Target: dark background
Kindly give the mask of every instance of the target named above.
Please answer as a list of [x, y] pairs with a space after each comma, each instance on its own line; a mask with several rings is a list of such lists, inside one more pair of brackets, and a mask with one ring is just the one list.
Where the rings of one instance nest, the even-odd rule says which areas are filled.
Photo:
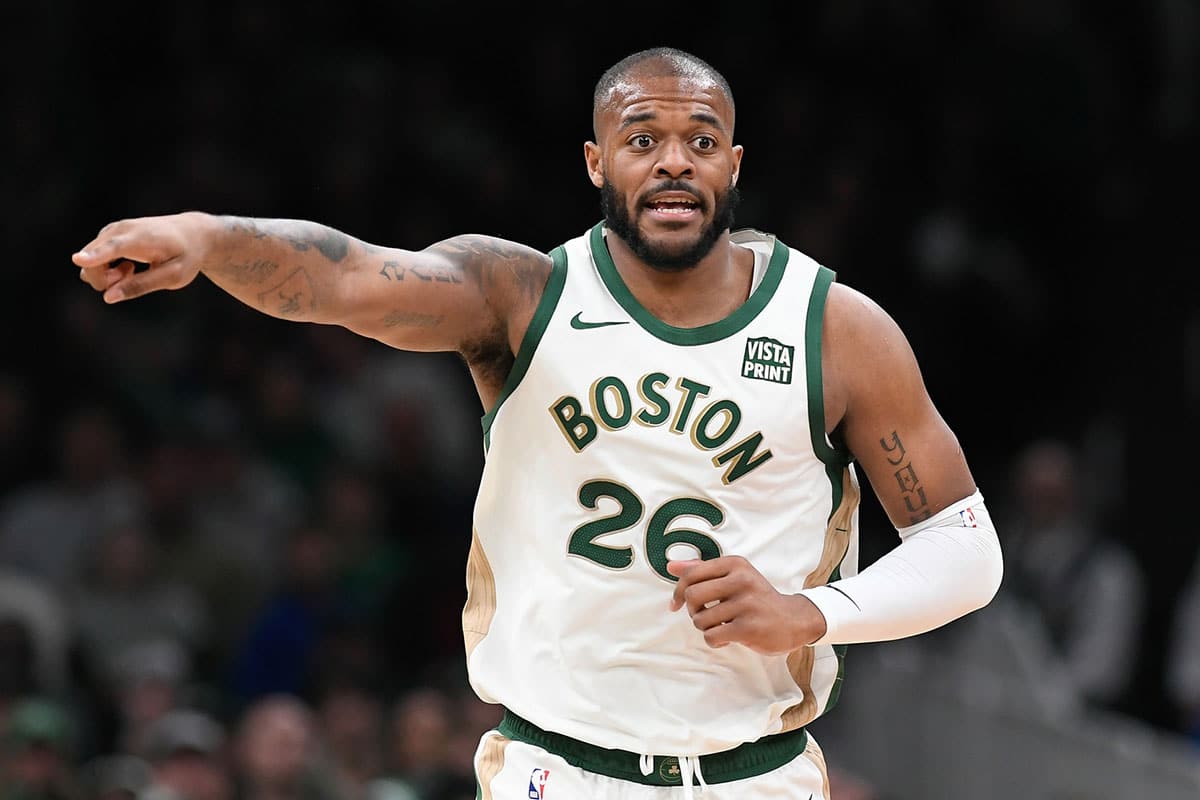
[[[186, 210], [314, 219], [375, 243], [417, 248], [463, 231], [495, 234], [548, 250], [599, 219], [598, 198], [583, 169], [593, 83], [607, 66], [635, 48], [664, 44], [691, 50], [726, 74], [737, 100], [737, 141], [745, 147], [738, 224], [775, 232], [884, 305], [909, 335], [938, 408], [957, 433], [985, 496], [1004, 502], [1015, 454], [1036, 437], [1054, 436], [1079, 447], [1102, 528], [1132, 549], [1146, 575], [1150, 611], [1138, 647], [1136, 676], [1119, 710], [1167, 730], [1182, 726], [1161, 681], [1170, 615], [1198, 547], [1189, 481], [1198, 428], [1196, 279], [1197, 7], [1186, 1], [1087, 3], [1064, 0], [770, 4], [751, 0], [713, 9], [686, 3], [656, 17], [635, 6], [373, 4], [361, 2], [98, 4], [68, 1], [5, 7], [4, 18], [3, 218], [6, 265], [1, 373], [27, 397], [27, 418], [4, 454], [5, 492], [52, 477], [60, 422], [77, 409], [100, 403], [119, 418], [128, 464], [141, 464], [163, 442], [197, 438], [187, 411], [216, 396], [227, 402], [245, 444], [285, 468], [312, 467], [297, 480], [313, 491], [323, 464], [340, 459], [309, 405], [294, 430], [313, 437], [304, 447], [262, 420], [258, 377], [283, 364], [304, 404], [318, 402], [317, 384], [336, 379], [324, 354], [353, 346], [365, 359], [382, 353], [382, 344], [349, 345], [341, 329], [307, 330], [253, 314], [206, 283], [109, 309], [77, 277], [69, 256], [112, 219]], [[459, 657], [462, 574], [481, 450], [435, 479], [424, 468], [440, 457], [418, 418], [395, 432], [394, 459], [367, 465], [386, 505], [389, 532], [415, 565], [384, 619], [373, 619], [388, 693]], [[893, 544], [892, 529], [869, 497], [863, 514], [866, 561]], [[216, 646], [196, 654], [201, 673], [222, 690], [226, 654]], [[456, 357], [437, 353], [467, 399], [478, 405]], [[416, 613], [399, 634], [387, 634], [397, 606]]]

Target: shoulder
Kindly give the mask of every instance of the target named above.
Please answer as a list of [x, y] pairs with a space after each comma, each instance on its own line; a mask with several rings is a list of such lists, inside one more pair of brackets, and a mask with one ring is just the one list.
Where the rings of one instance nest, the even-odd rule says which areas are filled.
[[823, 324], [824, 335], [823, 352], [839, 360], [843, 372], [877, 383], [880, 376], [893, 373], [897, 370], [910, 371], [916, 367], [915, 357], [907, 337], [893, 316], [878, 302], [861, 291], [836, 281], [829, 287]]
[[874, 345], [887, 345], [887, 341], [879, 338], [890, 339], [902, 334], [893, 317], [875, 300], [861, 291], [835, 280], [829, 286], [825, 309], [824, 325], [828, 341], [845, 346], [866, 343]]
[[535, 298], [545, 284], [553, 265], [553, 260], [548, 254], [530, 246], [498, 237], [480, 234], [463, 234], [435, 243], [425, 250], [431, 256], [444, 259], [454, 265], [466, 279], [478, 285], [489, 298], [496, 294], [519, 305], [521, 299]]
[[909, 341], [892, 315], [878, 302], [859, 290], [835, 280], [829, 287], [822, 326], [822, 366], [827, 408], [832, 420], [840, 420], [847, 409], [871, 398], [881, 400], [924, 393], [923, 380]]

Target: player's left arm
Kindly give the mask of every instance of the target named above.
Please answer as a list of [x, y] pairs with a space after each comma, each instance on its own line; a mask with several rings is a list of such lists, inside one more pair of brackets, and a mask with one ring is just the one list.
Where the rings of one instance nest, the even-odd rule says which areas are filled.
[[825, 314], [823, 352], [827, 426], [838, 431], [901, 537], [899, 545], [855, 576], [802, 592], [824, 615], [827, 629], [817, 642], [848, 643], [896, 639], [929, 631], [988, 604], [998, 589], [1002, 575], [1002, 557], [996, 532], [955, 434], [934, 406], [907, 338], [892, 317], [870, 298], [837, 282], [830, 287]]
[[808, 644], [842, 644], [890, 640], [924, 633], [988, 604], [998, 589], [1002, 573], [1002, 558], [996, 533], [954, 433], [933, 406], [909, 343], [894, 320], [869, 298], [841, 284], [833, 284], [828, 295], [823, 327], [822, 364], [827, 428], [838, 433], [865, 474], [900, 535], [901, 543], [858, 574], [793, 594], [779, 593], [749, 560], [735, 554], [712, 559], [671, 561], [667, 569], [677, 580], [669, 607], [675, 611], [685, 608], [711, 647], [738, 643], [765, 654], [785, 653]]
[[954, 502], [974, 494], [977, 488], [956, 436], [934, 406], [907, 338], [892, 317], [868, 297], [840, 283], [830, 286], [825, 315], [822, 368], [826, 391], [826, 425], [837, 432], [866, 476], [893, 525], [899, 529], [922, 523]]

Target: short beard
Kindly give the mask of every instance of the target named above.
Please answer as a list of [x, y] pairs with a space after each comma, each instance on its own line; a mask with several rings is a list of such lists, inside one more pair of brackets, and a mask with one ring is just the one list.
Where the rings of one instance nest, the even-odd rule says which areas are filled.
[[[710, 252], [724, 232], [732, 228], [734, 220], [734, 212], [740, 201], [740, 195], [736, 186], [731, 182], [724, 193], [718, 194], [715, 199], [715, 212], [711, 223], [701, 230], [699, 237], [692, 246], [681, 252], [670, 252], [647, 241], [641, 234], [634, 219], [630, 216], [625, 196], [617, 192], [606, 179], [601, 188], [601, 207], [608, 229], [625, 242], [638, 258], [653, 269], [664, 272], [678, 272], [693, 268]], [[686, 185], [679, 181], [665, 181], [650, 192], [655, 194], [665, 191], [690, 191]]]

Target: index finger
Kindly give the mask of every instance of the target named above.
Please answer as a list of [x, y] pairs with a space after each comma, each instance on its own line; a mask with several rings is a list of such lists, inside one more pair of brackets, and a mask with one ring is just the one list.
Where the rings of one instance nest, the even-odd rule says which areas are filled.
[[106, 266], [110, 263], [123, 259], [136, 262], [152, 263], [168, 259], [174, 254], [167, 252], [166, 243], [159, 237], [149, 232], [132, 228], [127, 224], [106, 227], [91, 241], [72, 256], [74, 264], [85, 269]]
[[677, 560], [667, 561], [667, 571], [678, 578], [674, 588], [671, 604], [671, 610], [675, 611], [682, 607], [685, 601], [684, 594], [689, 587], [701, 582], [721, 577], [727, 574], [730, 568], [728, 559], [720, 558], [706, 560], [694, 559]]

